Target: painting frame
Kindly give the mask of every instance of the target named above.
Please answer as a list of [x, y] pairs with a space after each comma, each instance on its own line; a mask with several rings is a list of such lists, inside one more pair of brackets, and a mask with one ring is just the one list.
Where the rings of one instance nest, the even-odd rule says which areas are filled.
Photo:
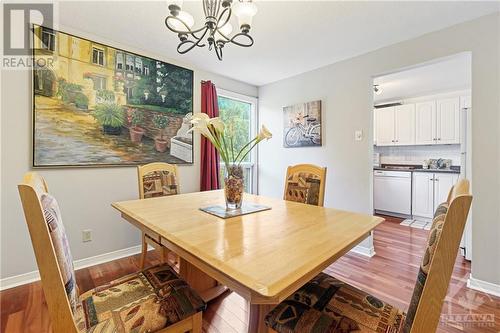
[[[193, 114], [194, 110], [195, 77], [192, 69], [173, 64], [168, 62], [121, 48], [103, 42], [56, 29], [48, 28], [42, 25], [30, 24], [30, 45], [32, 50], [33, 64], [31, 71], [31, 141], [31, 168], [35, 169], [90, 168], [125, 167], [134, 167], [153, 162], [162, 162], [162, 160], [136, 161], [124, 163], [97, 163], [89, 161], [88, 162], [75, 164], [69, 163], [59, 163], [55, 164], [37, 163], [36, 154], [37, 150], [36, 133], [37, 128], [36, 119], [37, 106], [36, 104], [35, 73], [37, 69], [35, 65], [38, 56], [36, 52], [40, 49], [35, 48], [35, 41], [38, 37], [35, 34], [35, 28], [43, 29], [43, 28], [52, 30], [56, 34], [61, 34], [87, 42], [100, 45], [113, 50], [144, 59], [148, 59], [153, 62], [158, 62], [173, 68], [184, 71], [188, 74], [190, 83], [188, 87], [190, 92], [189, 105], [189, 109], [184, 115]], [[177, 162], [168, 162], [177, 165], [195, 165], [195, 138], [194, 133], [189, 132], [190, 144], [190, 160], [181, 160]]]
[[323, 144], [323, 129], [322, 100], [318, 99], [307, 102], [297, 103], [283, 107], [283, 148], [289, 148], [321, 147]]

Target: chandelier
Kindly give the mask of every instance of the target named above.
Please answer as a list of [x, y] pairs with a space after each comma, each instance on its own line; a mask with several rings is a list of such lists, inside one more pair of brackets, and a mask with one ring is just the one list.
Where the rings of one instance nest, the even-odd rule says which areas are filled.
[[[243, 47], [248, 47], [252, 46], [254, 42], [253, 38], [249, 35], [253, 17], [257, 12], [257, 6], [250, 0], [236, 0], [234, 4], [232, 0], [202, 0], [205, 18], [205, 22], [203, 26], [197, 29], [192, 29], [194, 22], [193, 16], [187, 12], [182, 10], [182, 0], [171, 0], [168, 7], [170, 15], [166, 17], [165, 22], [167, 28], [178, 35], [180, 42], [177, 47], [177, 51], [181, 54], [184, 54], [196, 47], [205, 47], [207, 42], [209, 50], [214, 50], [219, 60], [222, 60], [222, 50], [226, 43], [231, 43]], [[231, 36], [233, 28], [230, 22], [233, 12], [238, 19], [239, 32]]]

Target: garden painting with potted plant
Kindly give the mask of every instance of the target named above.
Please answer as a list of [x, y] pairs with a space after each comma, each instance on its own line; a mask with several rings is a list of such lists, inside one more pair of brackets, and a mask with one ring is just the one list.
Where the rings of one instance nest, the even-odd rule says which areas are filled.
[[39, 59], [52, 59], [47, 66], [33, 68], [33, 86], [34, 90], [33, 107], [33, 167], [77, 166], [133, 165], [159, 161], [176, 164], [193, 163], [192, 133], [189, 132], [193, 101], [193, 71], [177, 66], [43, 27], [35, 26], [34, 51], [35, 62]]

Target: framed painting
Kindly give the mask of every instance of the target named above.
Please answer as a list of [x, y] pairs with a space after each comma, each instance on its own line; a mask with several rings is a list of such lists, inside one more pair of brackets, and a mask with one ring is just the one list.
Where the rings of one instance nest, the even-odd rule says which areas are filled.
[[158, 162], [177, 164], [193, 163], [193, 134], [188, 132], [190, 125], [189, 120], [193, 110], [193, 71], [188, 69], [62, 32], [39, 26], [33, 26], [33, 54], [34, 58], [33, 77], [33, 167], [125, 166]]
[[285, 148], [316, 146], [322, 146], [321, 115], [321, 100], [311, 101], [311, 102], [295, 104], [291, 106], [287, 106], [283, 108], [284, 118], [283, 144]]

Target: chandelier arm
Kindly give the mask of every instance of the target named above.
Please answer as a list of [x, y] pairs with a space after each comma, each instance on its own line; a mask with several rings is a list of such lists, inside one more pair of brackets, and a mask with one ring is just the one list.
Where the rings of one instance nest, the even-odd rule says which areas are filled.
[[[231, 9], [230, 7], [226, 7], [218, 17], [217, 22], [216, 29], [220, 34], [219, 28], [225, 26], [229, 21], [231, 17], [232, 13]], [[228, 13], [226, 18], [223, 24], [220, 24], [221, 21], [226, 13]]]
[[[179, 43], [177, 50], [179, 53], [184, 54], [188, 52], [197, 46], [199, 47], [203, 47], [206, 45], [204, 44], [200, 44], [209, 29], [207, 28], [205, 28], [205, 30], [203, 34], [198, 38], [196, 38], [196, 42], [191, 40], [187, 40], [187, 39]], [[181, 47], [186, 44], [192, 44], [191, 46], [184, 50], [181, 50]]]
[[[236, 45], [243, 47], [251, 47], [254, 43], [254, 41], [252, 37], [248, 34], [240, 32], [232, 37], [229, 41], [230, 42]], [[242, 36], [246, 37], [249, 41], [249, 43], [248, 44], [242, 43], [236, 40], [237, 37], [239, 37]]]
[[[168, 16], [165, 20], [165, 24], [170, 31], [180, 34], [189, 34], [193, 36], [194, 38], [199, 39], [196, 35], [196, 33], [200, 32], [206, 29], [206, 26], [203, 26], [198, 29], [194, 30], [193, 30], [182, 20], [174, 16]], [[188, 30], [178, 30], [171, 26], [168, 22], [169, 19], [174, 19], [181, 22], [186, 28]]]

